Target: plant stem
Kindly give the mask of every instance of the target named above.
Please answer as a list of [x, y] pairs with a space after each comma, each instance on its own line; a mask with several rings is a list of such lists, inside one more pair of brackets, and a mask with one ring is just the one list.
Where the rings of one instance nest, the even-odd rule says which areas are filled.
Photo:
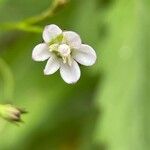
[[0, 59], [0, 73], [1, 73], [4, 84], [4, 100], [11, 100], [13, 96], [14, 88], [14, 80], [12, 72], [6, 62], [1, 58]]
[[63, 6], [69, 1], [67, 0], [53, 0], [53, 2], [49, 8], [45, 11], [38, 15], [34, 16], [31, 17], [19, 22], [6, 23], [0, 24], [0, 30], [19, 30], [29, 32], [41, 33], [42, 32], [42, 28], [34, 25], [48, 18], [53, 16], [57, 10]]

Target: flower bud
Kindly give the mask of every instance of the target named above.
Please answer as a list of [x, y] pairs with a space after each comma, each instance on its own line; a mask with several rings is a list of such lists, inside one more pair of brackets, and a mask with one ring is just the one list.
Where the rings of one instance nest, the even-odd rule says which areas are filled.
[[27, 113], [26, 112], [26, 111], [22, 109], [21, 109], [9, 104], [3, 104], [5, 105], [0, 105], [0, 117], [1, 117], [11, 122], [21, 122], [22, 121], [21, 118], [21, 114]]

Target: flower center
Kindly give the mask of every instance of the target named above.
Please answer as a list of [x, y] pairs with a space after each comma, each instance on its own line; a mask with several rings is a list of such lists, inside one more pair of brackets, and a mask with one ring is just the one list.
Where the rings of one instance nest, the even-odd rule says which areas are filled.
[[55, 53], [58, 58], [62, 58], [64, 64], [65, 63], [68, 63], [70, 66], [72, 62], [71, 61], [71, 54], [70, 56], [71, 51], [70, 47], [66, 44], [59, 44], [61, 45], [57, 44], [53, 44], [49, 46], [49, 51]]
[[53, 51], [57, 51], [58, 48], [58, 44], [53, 44], [49, 46], [49, 51], [52, 52]]
[[66, 44], [61, 44], [60, 46], [59, 44], [58, 51], [62, 57], [66, 57], [70, 55], [71, 52], [70, 47]]

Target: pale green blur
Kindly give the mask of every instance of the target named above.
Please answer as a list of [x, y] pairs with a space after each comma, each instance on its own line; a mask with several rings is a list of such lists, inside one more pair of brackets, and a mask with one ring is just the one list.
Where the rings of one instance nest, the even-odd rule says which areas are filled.
[[[59, 7], [48, 17], [42, 14], [42, 12], [51, 12], [49, 9], [52, 1], [48, 0], [0, 0], [0, 104], [8, 103], [25, 108], [29, 113], [23, 116], [24, 123], [17, 126], [0, 118], [0, 150], [150, 150], [150, 91], [149, 85], [150, 81], [150, 70], [149, 65], [150, 59], [149, 55], [150, 47], [150, 0], [73, 0]], [[95, 50], [97, 54], [97, 61], [95, 65], [90, 67], [81, 66], [82, 75], [78, 83], [71, 85], [66, 84], [61, 78], [59, 72], [49, 76], [43, 76], [43, 70], [46, 62], [39, 63], [32, 60], [31, 56], [33, 47], [42, 41], [42, 34], [41, 32], [45, 25], [52, 24], [56, 24], [65, 30], [69, 30], [77, 32], [81, 37], [84, 43], [91, 45]], [[42, 19], [31, 17], [41, 15]]]

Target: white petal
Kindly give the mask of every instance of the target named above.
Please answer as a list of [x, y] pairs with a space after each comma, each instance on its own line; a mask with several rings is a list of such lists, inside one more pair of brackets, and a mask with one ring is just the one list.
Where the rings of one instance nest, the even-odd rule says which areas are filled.
[[77, 33], [70, 31], [67, 31], [63, 32], [64, 37], [64, 41], [65, 39], [70, 47], [71, 45], [71, 48], [78, 49], [81, 45], [81, 41], [80, 37]]
[[52, 25], [47, 25], [44, 29], [43, 34], [43, 38], [46, 43], [48, 43], [53, 39], [55, 38], [62, 33], [62, 31], [57, 25], [51, 24]]
[[53, 57], [50, 57], [45, 67], [44, 72], [45, 75], [49, 75], [54, 73], [58, 70], [60, 66], [60, 62], [59, 61], [56, 57], [52, 56]]
[[60, 67], [60, 72], [61, 76], [66, 83], [71, 84], [75, 83], [79, 80], [80, 76], [81, 75], [79, 66], [76, 61], [72, 60], [72, 63], [70, 67], [70, 65], [66, 63], [67, 64], [62, 63]]
[[33, 50], [32, 55], [32, 59], [36, 61], [43, 61], [47, 59], [51, 56], [51, 53], [49, 52], [49, 48], [47, 44], [43, 43], [41, 43], [36, 46], [35, 47]]
[[96, 60], [96, 54], [94, 50], [91, 46], [83, 44], [82, 44], [80, 48], [78, 49], [73, 51], [72, 56], [77, 62], [81, 64], [86, 66], [90, 66], [94, 64]]

